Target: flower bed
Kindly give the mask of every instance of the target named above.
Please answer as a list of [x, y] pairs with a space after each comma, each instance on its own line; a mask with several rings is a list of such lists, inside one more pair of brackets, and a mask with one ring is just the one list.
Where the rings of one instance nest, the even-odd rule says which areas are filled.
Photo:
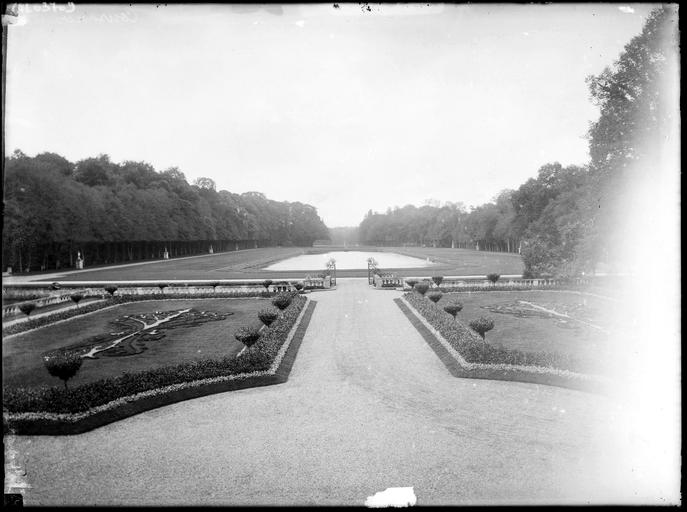
[[228, 390], [273, 384], [285, 381], [315, 304], [304, 296], [297, 295], [279, 318], [263, 331], [260, 340], [238, 357], [200, 360], [116, 377], [81, 385], [68, 390], [58, 387], [30, 389], [22, 388], [5, 388], [3, 393], [4, 429], [19, 434], [70, 434], [82, 432], [146, 410], [182, 400]]
[[[402, 300], [397, 299], [399, 307], [408, 306], [404, 312], [453, 373], [458, 376], [465, 377], [526, 381], [586, 389], [590, 389], [589, 382], [603, 380], [599, 377], [584, 374], [586, 366], [581, 359], [565, 354], [542, 352], [529, 352], [493, 346], [483, 340], [474, 332], [420, 294], [411, 292], [404, 295]], [[414, 321], [416, 314], [418, 321]]]
[[174, 293], [162, 294], [158, 293], [135, 295], [116, 295], [104, 301], [86, 305], [64, 311], [60, 311], [40, 317], [30, 318], [26, 321], [2, 327], [3, 336], [10, 336], [80, 315], [93, 312], [105, 308], [131, 302], [155, 300], [178, 299], [228, 298], [272, 297], [273, 293], [262, 291], [241, 291], [243, 292], [194, 294], [182, 293]]

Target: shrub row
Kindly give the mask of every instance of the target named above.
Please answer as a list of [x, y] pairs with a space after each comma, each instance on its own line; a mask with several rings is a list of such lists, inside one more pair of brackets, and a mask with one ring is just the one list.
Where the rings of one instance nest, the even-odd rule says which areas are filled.
[[528, 352], [494, 346], [487, 343], [461, 322], [418, 293], [411, 292], [404, 294], [404, 298], [438, 331], [465, 360], [471, 363], [494, 364], [503, 364], [527, 366], [536, 366], [580, 372], [584, 372], [584, 367], [579, 359], [567, 354], [543, 352]]
[[3, 403], [5, 411], [15, 413], [24, 412], [75, 413], [83, 412], [127, 396], [172, 385], [204, 379], [268, 370], [307, 301], [303, 296], [295, 296], [290, 305], [272, 325], [264, 330], [259, 340], [245, 351], [240, 357], [229, 356], [217, 359], [205, 359], [133, 373], [124, 373], [120, 376], [83, 384], [70, 389], [59, 387], [21, 388], [8, 387], [4, 389]]
[[41, 317], [35, 317], [31, 318], [27, 321], [18, 323], [5, 327], [4, 325], [2, 331], [4, 336], [8, 336], [21, 333], [22, 332], [87, 313], [115, 305], [139, 301], [154, 300], [179, 299], [199, 299], [208, 298], [271, 297], [275, 295], [270, 292], [245, 290], [245, 291], [226, 293], [204, 293], [200, 294], [180, 293], [170, 293], [166, 294], [154, 293], [138, 295], [117, 295], [107, 299], [103, 302], [92, 303], [78, 308], [64, 311], [60, 311]]
[[452, 286], [446, 285], [441, 287], [441, 291], [446, 293], [457, 292], [472, 292], [495, 291], [512, 291], [545, 290], [570, 290], [585, 289], [585, 287], [572, 284], [558, 284], [542, 286], [543, 285], [535, 285], [531, 286], [525, 285], [509, 285], [505, 284], [486, 285], [482, 284], [468, 284], [461, 286]]

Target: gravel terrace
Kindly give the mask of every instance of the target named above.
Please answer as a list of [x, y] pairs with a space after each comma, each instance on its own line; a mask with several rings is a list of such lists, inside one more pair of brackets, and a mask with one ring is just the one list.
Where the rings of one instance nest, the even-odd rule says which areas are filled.
[[311, 294], [318, 304], [287, 383], [208, 396], [149, 411], [81, 435], [60, 437], [14, 436], [6, 439], [16, 455], [16, 464], [26, 472], [25, 505], [363, 505], [366, 498], [389, 487], [413, 487], [418, 505], [558, 503], [615, 503], [624, 495], [641, 501], [641, 493], [629, 491], [636, 482], [623, 471], [609, 440], [621, 421], [611, 398], [567, 389], [514, 382], [461, 379], [453, 377], [393, 302], [402, 292], [371, 289], [365, 279], [339, 279], [338, 289]]

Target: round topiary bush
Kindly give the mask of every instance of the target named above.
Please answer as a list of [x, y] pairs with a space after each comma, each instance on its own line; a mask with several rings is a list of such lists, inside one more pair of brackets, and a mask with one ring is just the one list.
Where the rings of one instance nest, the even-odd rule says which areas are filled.
[[263, 287], [268, 291], [269, 291], [269, 286], [272, 285], [273, 281], [269, 279], [267, 279], [262, 282]]
[[70, 294], [70, 298], [77, 306], [78, 307], [79, 302], [84, 298], [82, 294], [76, 293], [71, 295]]
[[436, 291], [428, 294], [427, 296], [432, 302], [436, 303], [440, 300], [443, 295], [441, 292], [437, 291]]
[[23, 313], [28, 316], [37, 308], [36, 304], [32, 303], [25, 303], [27, 304], [23, 304], [19, 305], [19, 310]]
[[258, 316], [264, 325], [269, 326], [277, 319], [279, 315], [277, 311], [269, 309], [263, 309], [258, 312]]
[[290, 294], [285, 293], [281, 293], [272, 299], [272, 304], [278, 308], [278, 309], [283, 310], [287, 308], [290, 304], [292, 299]]
[[444, 277], [442, 276], [433, 276], [431, 279], [435, 284], [438, 288], [440, 285], [443, 281]]
[[492, 318], [486, 317], [479, 317], [479, 318], [470, 322], [469, 326], [475, 331], [485, 340], [485, 333], [490, 330], [494, 328], [494, 322]]
[[419, 283], [418, 282], [418, 280], [412, 279], [408, 280], [406, 280], [406, 282], [412, 290], [413, 287], [414, 289], [415, 284]]
[[260, 336], [259, 330], [254, 327], [249, 326], [245, 326], [240, 328], [236, 331], [234, 335], [236, 339], [242, 343], [247, 347], [251, 347], [253, 345], [259, 340]]
[[64, 381], [65, 390], [67, 388], [67, 381], [76, 375], [82, 364], [83, 360], [81, 356], [74, 352], [56, 352], [45, 356], [44, 357], [44, 363], [49, 374]]
[[500, 274], [496, 273], [491, 273], [486, 276], [488, 280], [492, 282], [493, 286], [497, 282], [500, 277]]
[[304, 285], [302, 283], [298, 282], [295, 282], [293, 286], [299, 293], [302, 289], [303, 290]]
[[460, 312], [463, 308], [463, 304], [459, 302], [453, 302], [444, 306], [443, 310], [450, 314], [455, 318], [458, 312]]
[[428, 283], [424, 281], [423, 282], [419, 282], [414, 285], [413, 289], [417, 292], [424, 296], [427, 291], [428, 291], [429, 287], [429, 283]]
[[114, 295], [118, 289], [118, 287], [114, 285], [107, 285], [109, 286], [105, 286], [104, 289], [106, 291], [111, 295], [109, 296], [114, 296]]

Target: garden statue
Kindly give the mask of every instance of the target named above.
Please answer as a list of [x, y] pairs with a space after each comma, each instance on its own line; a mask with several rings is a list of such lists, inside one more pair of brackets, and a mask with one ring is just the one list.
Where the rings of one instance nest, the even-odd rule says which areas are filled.
[[84, 267], [84, 260], [81, 255], [80, 251], [77, 252], [76, 267], [78, 269], [83, 269]]

